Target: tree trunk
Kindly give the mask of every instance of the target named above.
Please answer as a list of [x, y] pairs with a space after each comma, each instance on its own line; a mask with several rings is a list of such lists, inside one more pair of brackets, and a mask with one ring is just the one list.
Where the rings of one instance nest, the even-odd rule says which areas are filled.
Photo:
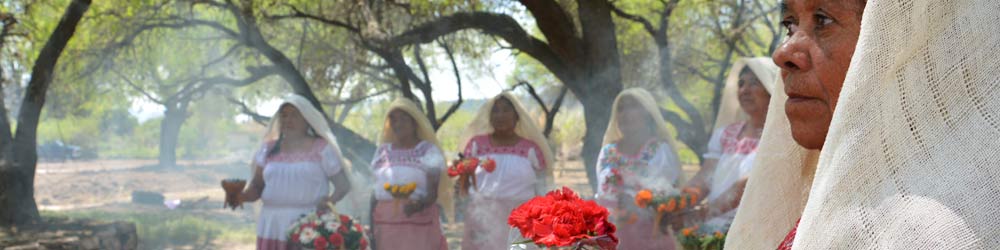
[[[603, 137], [608, 125], [610, 119], [612, 105], [616, 95], [604, 94], [598, 94], [594, 94], [579, 98], [583, 107], [584, 111], [586, 132], [584, 138], [584, 143], [582, 153], [589, 184], [595, 193], [597, 189], [597, 158], [603, 142]], [[622, 91], [619, 84], [618, 91], [614, 93]]]
[[604, 0], [578, 0], [578, 15], [582, 17], [580, 21], [583, 35], [584, 62], [579, 64], [577, 74], [583, 86], [579, 91], [574, 91], [574, 95], [579, 96], [583, 103], [587, 130], [585, 135], [583, 152], [589, 183], [596, 194], [597, 188], [596, 160], [602, 143], [603, 136], [609, 122], [613, 101], [623, 88], [621, 77], [620, 64], [614, 23], [612, 18], [610, 3]]
[[[23, 224], [39, 220], [38, 209], [33, 197], [34, 177], [37, 160], [37, 149], [36, 134], [40, 114], [45, 102], [45, 96], [53, 77], [53, 71], [63, 50], [74, 34], [78, 23], [91, 4], [91, 0], [73, 0], [40, 52], [32, 69], [32, 73], [24, 100], [18, 113], [17, 130], [13, 139], [13, 145], [9, 145], [0, 150], [0, 226]], [[13, 161], [8, 160], [13, 157]]]
[[180, 130], [184, 122], [188, 117], [187, 111], [174, 107], [170, 107], [173, 105], [167, 105], [161, 125], [159, 152], [159, 166], [170, 168], [176, 167], [176, 151], [178, 143]]

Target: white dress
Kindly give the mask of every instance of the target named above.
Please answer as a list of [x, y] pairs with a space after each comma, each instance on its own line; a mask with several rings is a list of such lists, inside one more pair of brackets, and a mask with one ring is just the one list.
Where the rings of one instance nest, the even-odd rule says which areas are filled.
[[465, 231], [461, 249], [487, 249], [506, 250], [512, 245], [507, 241], [510, 226], [506, 223], [510, 213], [513, 209], [535, 196], [535, 188], [537, 173], [545, 168], [547, 164], [542, 156], [541, 148], [534, 142], [524, 139], [512, 146], [498, 146], [492, 144], [489, 135], [480, 135], [472, 138], [467, 144], [463, 154], [467, 157], [492, 158], [496, 163], [496, 169], [491, 173], [487, 172], [481, 168], [476, 169], [476, 186], [469, 188], [471, 199], [465, 209]]
[[292, 223], [303, 214], [313, 212], [321, 200], [330, 194], [329, 179], [340, 172], [342, 168], [340, 164], [339, 154], [324, 139], [317, 139], [308, 152], [292, 153], [280, 152], [274, 155], [268, 156], [269, 151], [276, 142], [266, 143], [257, 153], [254, 159], [256, 166], [263, 166], [263, 177], [265, 186], [261, 196], [262, 206], [257, 224], [258, 249], [284, 249], [288, 230]]
[[[706, 181], [709, 185], [709, 192], [706, 198], [708, 202], [713, 202], [718, 199], [741, 179], [748, 176], [753, 165], [757, 150], [759, 139], [755, 138], [738, 138], [746, 122], [739, 122], [715, 130], [709, 142], [708, 152], [703, 156], [707, 159], [717, 159], [717, 164], [715, 170]], [[709, 219], [705, 223], [709, 228], [726, 229], [735, 217], [736, 208], [725, 213]]]

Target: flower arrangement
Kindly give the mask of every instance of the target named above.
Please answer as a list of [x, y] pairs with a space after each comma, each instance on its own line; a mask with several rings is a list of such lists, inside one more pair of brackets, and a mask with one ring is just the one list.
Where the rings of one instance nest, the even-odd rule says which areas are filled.
[[660, 223], [664, 216], [670, 213], [681, 211], [694, 206], [699, 200], [697, 193], [692, 191], [686, 190], [680, 193], [660, 192], [656, 194], [652, 191], [648, 189], [643, 189], [638, 192], [635, 197], [635, 203], [638, 207], [651, 209], [657, 214], [653, 223], [659, 227]]
[[465, 157], [461, 154], [459, 154], [459, 159], [454, 161], [447, 169], [448, 177], [457, 177], [458, 179], [456, 184], [460, 195], [468, 195], [468, 187], [477, 185], [476, 182], [475, 172], [477, 168], [483, 168], [486, 172], [491, 173], [496, 169], [496, 162], [490, 158], [485, 158]]
[[681, 230], [682, 234], [678, 237], [683, 250], [722, 250], [725, 243], [726, 237], [727, 235], [721, 231], [715, 231], [711, 233], [707, 233], [699, 231], [699, 226], [688, 228]]
[[508, 219], [508, 224], [520, 230], [521, 235], [530, 240], [513, 244], [533, 243], [541, 248], [547, 247], [551, 249], [593, 249], [612, 250], [617, 248], [618, 240], [615, 234], [616, 229], [615, 225], [608, 221], [609, 211], [595, 202], [583, 200], [569, 188], [563, 187], [562, 189], [552, 191], [544, 196], [535, 197], [512, 211]]
[[335, 214], [332, 209], [329, 211], [322, 211], [303, 215], [291, 225], [288, 231], [288, 242], [304, 249], [329, 250], [369, 250], [369, 243], [363, 226], [355, 220], [347, 216]]
[[399, 213], [400, 202], [407, 201], [411, 195], [415, 191], [417, 184], [412, 182], [411, 183], [396, 185], [388, 183], [384, 183], [383, 187], [386, 191], [390, 193], [393, 198], [394, 207], [395, 213]]

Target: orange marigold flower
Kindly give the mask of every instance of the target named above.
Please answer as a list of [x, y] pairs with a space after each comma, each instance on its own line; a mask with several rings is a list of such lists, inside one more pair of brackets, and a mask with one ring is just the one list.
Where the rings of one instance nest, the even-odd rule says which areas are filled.
[[664, 213], [669, 212], [671, 211], [668, 211], [668, 206], [665, 204], [661, 204], [657, 207], [657, 211], [660, 213]]
[[686, 228], [682, 230], [682, 232], [683, 236], [688, 237], [692, 236], [693, 232], [695, 228]]
[[677, 207], [677, 203], [676, 199], [672, 198], [666, 203], [666, 208], [667, 212], [672, 212], [676, 211]]
[[647, 189], [643, 189], [636, 194], [635, 201], [637, 206], [642, 207], [647, 207], [648, 204], [652, 201], [653, 197], [653, 195], [651, 191]]
[[682, 198], [681, 197], [679, 204], [679, 209], [684, 210], [687, 205], [686, 200]]
[[715, 231], [714, 236], [715, 234], [715, 238], [722, 238], [724, 235], [719, 231]]

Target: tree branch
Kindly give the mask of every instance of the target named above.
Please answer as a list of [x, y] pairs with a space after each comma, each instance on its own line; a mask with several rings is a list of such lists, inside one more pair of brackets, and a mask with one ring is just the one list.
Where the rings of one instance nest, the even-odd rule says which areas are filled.
[[574, 78], [566, 64], [552, 48], [543, 41], [528, 34], [513, 17], [503, 14], [484, 12], [464, 12], [438, 18], [432, 21], [418, 25], [411, 29], [385, 41], [385, 45], [389, 47], [399, 47], [411, 44], [433, 42], [439, 37], [466, 29], [477, 29], [488, 35], [499, 36], [509, 43], [515, 48], [530, 55], [548, 68], [555, 75], [564, 82], [573, 82]]
[[444, 122], [448, 120], [458, 109], [462, 104], [464, 102], [462, 90], [462, 82], [461, 75], [459, 70], [452, 50], [448, 44], [439, 41], [440, 46], [444, 48], [453, 68], [454, 73], [456, 78], [456, 82], [458, 90], [458, 100], [450, 106], [446, 112], [437, 122], [437, 127], [435, 127], [435, 131], [439, 129]]
[[654, 27], [650, 21], [640, 16], [632, 14], [627, 13], [613, 4], [609, 4], [611, 7], [612, 12], [621, 17], [625, 19], [630, 20], [642, 24], [646, 31], [654, 37], [658, 30]]
[[341, 105], [354, 104], [366, 100], [370, 98], [388, 93], [397, 89], [393, 88], [388, 88], [374, 93], [359, 97], [336, 101], [324, 101], [320, 103], [330, 106], [337, 106]]
[[554, 126], [554, 120], [560, 109], [569, 90], [565, 85], [561, 89], [559, 95], [553, 104], [550, 112], [546, 116], [546, 124], [543, 132], [546, 137], [549, 137], [551, 133]]
[[568, 13], [561, 7], [557, 1], [551, 0], [518, 0], [533, 16], [536, 20], [536, 24], [549, 42], [552, 49], [566, 61], [574, 61], [583, 54], [583, 50], [579, 45], [581, 42], [581, 38], [577, 31], [574, 21]]
[[165, 105], [165, 102], [159, 99], [153, 95], [146, 91], [141, 87], [136, 84], [123, 74], [116, 69], [112, 67], [111, 71], [121, 78], [123, 80], [131, 87], [145, 96], [145, 97], [154, 102], [161, 105]]
[[227, 97], [228, 101], [236, 105], [240, 108], [240, 112], [250, 117], [256, 122], [266, 127], [268, 124], [271, 118], [260, 114], [255, 112], [251, 109], [243, 102], [236, 99], [232, 97]]
[[321, 22], [322, 23], [333, 26], [343, 28], [354, 33], [360, 34], [362, 30], [345, 22], [340, 21], [326, 18], [306, 13], [300, 10], [296, 7], [289, 4], [285, 4], [292, 9], [293, 14], [275, 15], [267, 16], [267, 18], [275, 20], [289, 19], [294, 18], [302, 18]]

